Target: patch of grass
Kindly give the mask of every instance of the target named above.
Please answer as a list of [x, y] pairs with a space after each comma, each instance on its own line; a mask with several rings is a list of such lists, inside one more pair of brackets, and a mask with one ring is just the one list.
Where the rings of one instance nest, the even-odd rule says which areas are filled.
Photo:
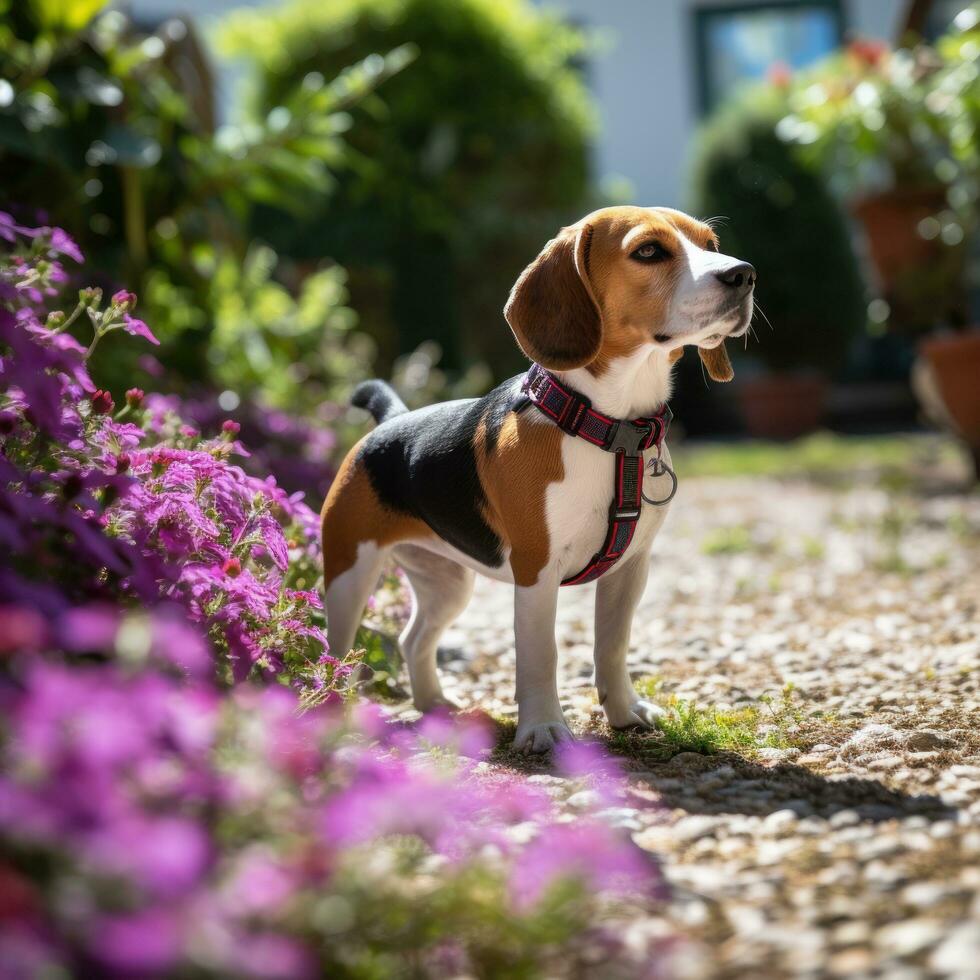
[[752, 536], [749, 528], [743, 525], [732, 525], [734, 526], [717, 528], [707, 534], [702, 540], [701, 547], [702, 552], [707, 555], [730, 555], [742, 553], [752, 550], [753, 546]]
[[803, 551], [805, 558], [813, 560], [820, 560], [824, 558], [826, 549], [823, 541], [818, 538], [808, 535], [803, 538]]
[[[758, 738], [759, 712], [753, 708], [722, 710], [713, 708], [703, 709], [683, 700], [671, 699], [667, 706], [667, 713], [660, 723], [660, 729], [664, 740], [672, 750], [671, 754], [690, 752], [709, 754], [721, 751], [737, 751], [762, 747]], [[769, 745], [769, 735], [764, 743]]]
[[829, 433], [818, 433], [789, 443], [747, 441], [728, 444], [681, 446], [672, 452], [675, 468], [681, 476], [765, 476], [781, 478], [808, 478], [819, 482], [844, 483], [851, 481], [857, 472], [876, 473], [879, 481], [888, 489], [904, 489], [918, 469], [927, 464], [930, 468], [958, 462], [960, 454], [953, 440], [943, 436], [906, 434], [871, 437], [842, 436]]
[[804, 748], [814, 740], [812, 728], [819, 726], [818, 740], [825, 738], [828, 727], [837, 724], [831, 716], [824, 716], [818, 722], [808, 719], [792, 684], [787, 684], [777, 697], [766, 695], [759, 698], [759, 706], [728, 709], [702, 708], [677, 697], [659, 698], [660, 680], [649, 676], [636, 682], [636, 687], [641, 696], [658, 702], [668, 711], [657, 730], [646, 732], [627, 731], [614, 733], [609, 742], [611, 750], [644, 763], [666, 761], [683, 751], [708, 755], [720, 752], [735, 752], [750, 758], [764, 748]]
[[964, 512], [955, 512], [949, 516], [947, 523], [947, 527], [951, 535], [955, 538], [966, 541], [971, 539], [977, 536], [977, 530], [973, 526]]
[[659, 695], [662, 682], [660, 678], [651, 675], [635, 680], [634, 687], [641, 698], [652, 701], [657, 699]]

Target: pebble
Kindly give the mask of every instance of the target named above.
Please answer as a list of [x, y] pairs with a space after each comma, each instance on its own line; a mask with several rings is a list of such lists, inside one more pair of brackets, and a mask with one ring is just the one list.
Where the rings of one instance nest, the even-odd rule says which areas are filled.
[[934, 951], [929, 961], [930, 967], [942, 975], [960, 978], [980, 978], [980, 921], [961, 923], [953, 928]]
[[914, 752], [925, 752], [954, 747], [957, 741], [940, 732], [928, 729], [920, 729], [910, 734], [906, 743], [907, 748]]
[[782, 809], [769, 814], [763, 821], [760, 829], [762, 833], [769, 836], [781, 837], [793, 831], [799, 820], [798, 814], [790, 809]]
[[713, 836], [718, 822], [715, 817], [699, 815], [695, 815], [682, 818], [673, 825], [673, 837], [680, 842], [690, 843], [706, 836]]
[[875, 945], [884, 952], [900, 957], [912, 956], [936, 944], [944, 934], [943, 923], [928, 919], [912, 919], [885, 926], [875, 934]]

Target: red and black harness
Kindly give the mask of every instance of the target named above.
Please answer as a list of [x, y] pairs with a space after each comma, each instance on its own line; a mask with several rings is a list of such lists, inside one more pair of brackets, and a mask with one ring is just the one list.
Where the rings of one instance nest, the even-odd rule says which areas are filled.
[[[672, 414], [666, 402], [654, 416], [628, 420], [611, 418], [593, 408], [589, 399], [563, 384], [536, 362], [527, 373], [521, 389], [530, 401], [565, 433], [584, 439], [601, 449], [616, 454], [615, 491], [610, 507], [608, 529], [603, 545], [582, 570], [562, 581], [562, 585], [582, 584], [599, 578], [624, 555], [633, 538], [640, 515], [643, 500], [655, 505], [663, 505], [670, 501], [676, 492], [677, 482], [673, 472], [659, 457]], [[670, 474], [673, 486], [668, 496], [661, 500], [652, 500], [643, 493], [644, 451], [656, 446], [657, 455], [651, 462], [651, 476]]]

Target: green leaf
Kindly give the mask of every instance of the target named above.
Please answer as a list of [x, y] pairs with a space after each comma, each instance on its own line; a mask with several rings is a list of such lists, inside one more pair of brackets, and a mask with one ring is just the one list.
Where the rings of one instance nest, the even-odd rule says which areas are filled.
[[42, 30], [53, 32], [74, 33], [86, 27], [95, 15], [107, 5], [108, 0], [29, 0], [36, 20]]

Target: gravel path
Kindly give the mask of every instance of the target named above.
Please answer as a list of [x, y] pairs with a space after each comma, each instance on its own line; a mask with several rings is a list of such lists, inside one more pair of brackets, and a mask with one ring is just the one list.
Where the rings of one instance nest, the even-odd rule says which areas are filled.
[[[620, 804], [606, 815], [662, 860], [670, 891], [659, 914], [630, 922], [638, 938], [678, 935], [669, 972], [680, 977], [980, 978], [980, 497], [951, 491], [884, 487], [878, 479], [841, 488], [765, 479], [686, 479], [655, 550], [649, 587], [634, 623], [630, 665], [636, 678], [650, 678], [662, 703], [678, 698], [717, 712], [748, 710], [755, 742], [732, 752], [680, 752], [658, 735], [610, 739], [591, 687], [592, 587], [562, 590], [559, 618], [560, 691], [574, 731], [605, 741], [622, 754], [629, 772]], [[448, 694], [466, 706], [513, 718], [512, 590], [483, 580], [465, 616], [445, 637], [440, 655]], [[590, 798], [580, 785], [555, 775], [547, 761], [527, 761], [503, 749], [486, 765], [518, 768], [549, 788], [571, 815]]]

